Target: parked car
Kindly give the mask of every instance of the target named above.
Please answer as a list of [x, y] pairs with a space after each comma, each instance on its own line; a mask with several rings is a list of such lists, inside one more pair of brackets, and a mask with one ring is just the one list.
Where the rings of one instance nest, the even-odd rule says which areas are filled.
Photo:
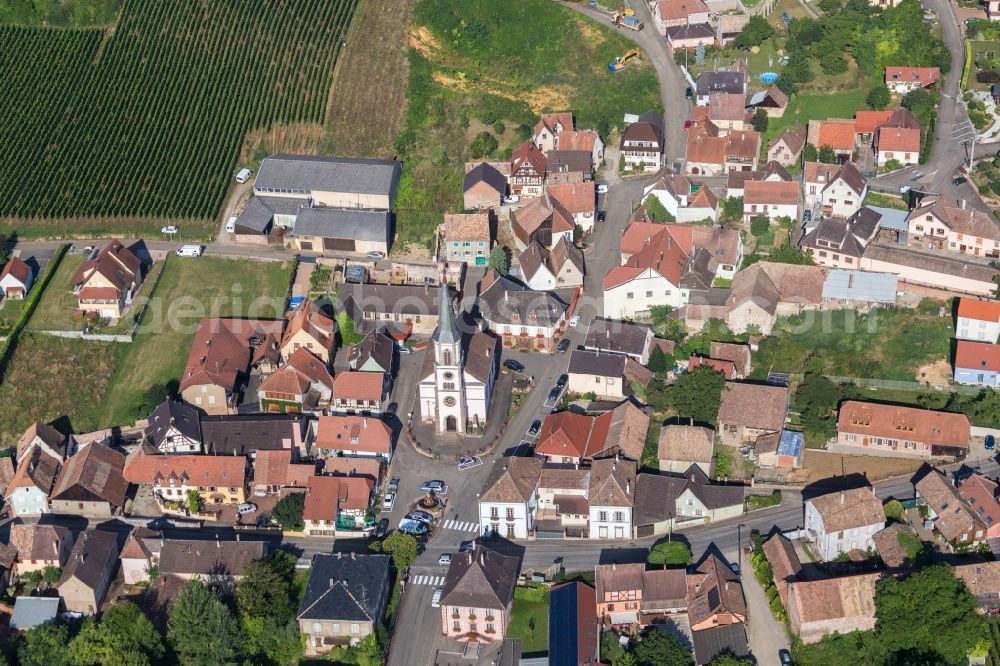
[[460, 553], [465, 553], [473, 550], [474, 546], [474, 541], [470, 540], [468, 541], [463, 541], [460, 543], [459, 550]]
[[383, 538], [387, 534], [389, 527], [389, 519], [384, 518], [379, 520], [375, 527], [373, 534], [374, 538]]
[[783, 23], [787, 26], [788, 26], [792, 23], [792, 18], [787, 12], [783, 12], [781, 16], [781, 19]]
[[579, 324], [580, 320], [580, 316], [578, 315], [574, 315], [569, 321], [569, 326], [574, 328]]
[[439, 587], [437, 589], [436, 587], [432, 596], [431, 605], [434, 608], [439, 608], [441, 600], [443, 593], [443, 588]]
[[557, 354], [565, 354], [568, 350], [571, 344], [569, 339], [564, 338], [559, 344], [557, 348]]
[[424, 481], [420, 486], [420, 491], [426, 493], [431, 492], [440, 493], [444, 491], [446, 487], [443, 481], [438, 480]]
[[378, 261], [385, 258], [385, 253], [377, 250], [369, 251], [366, 256], [370, 260], [374, 261]]
[[176, 250], [175, 255], [181, 257], [200, 257], [203, 251], [203, 246], [199, 245], [184, 245]]
[[392, 511], [395, 499], [395, 492], [388, 492], [383, 499], [382, 506], [382, 512], [390, 512]]
[[686, 131], [690, 130], [694, 122], [690, 119], [684, 120], [683, 129]]
[[412, 351], [408, 346], [404, 345], [400, 345], [398, 346], [399, 352], [400, 354], [404, 355], [408, 355], [412, 353]]
[[422, 522], [426, 524], [431, 524], [433, 521], [433, 516], [427, 512], [419, 510], [416, 510], [406, 515], [406, 519], [411, 520]]
[[601, 194], [607, 194], [609, 189], [607, 184], [601, 183], [602, 184], [597, 184], [596, 189], [596, 193], [600, 195]]
[[984, 439], [984, 444], [985, 450], [990, 451], [994, 450], [996, 445], [996, 438], [992, 435], [986, 435]]
[[398, 489], [399, 483], [400, 481], [398, 477], [392, 477], [389, 481], [387, 487], [388, 490], [394, 492]]
[[251, 170], [247, 168], [243, 168], [235, 175], [236, 182], [242, 184], [247, 182], [252, 174]]
[[515, 372], [522, 372], [525, 370], [525, 366], [521, 363], [513, 359], [507, 359], [503, 364], [503, 366]]
[[464, 470], [472, 468], [477, 466], [482, 465], [482, 460], [477, 457], [467, 457], [469, 456], [460, 458], [458, 465], [458, 470]]
[[171, 235], [179, 233], [179, 228], [174, 225], [168, 225], [161, 228], [161, 233]]
[[536, 420], [528, 427], [527, 433], [529, 436], [533, 436], [537, 435], [540, 430], [542, 424], [541, 420]]
[[547, 402], [554, 402], [559, 399], [559, 397], [562, 391], [557, 387], [553, 387], [548, 395]]
[[685, 92], [685, 96], [688, 100], [689, 99], [693, 96], [693, 90], [691, 86], [687, 86]]
[[520, 198], [519, 195], [510, 195], [502, 198], [502, 204], [508, 205], [518, 203]]
[[446, 553], [439, 556], [438, 565], [445, 566], [450, 565], [452, 558], [451, 554]]
[[731, 563], [730, 567], [733, 573], [737, 576], [741, 576], [741, 570], [738, 563]]
[[235, 233], [235, 229], [237, 217], [233, 216], [228, 219], [225, 227], [225, 231], [230, 234]]
[[793, 666], [792, 658], [789, 650], [785, 649], [781, 649], [778, 653], [779, 658], [781, 666]]
[[558, 379], [556, 385], [557, 388], [562, 389], [566, 387], [568, 383], [568, 375], [564, 373]]
[[604, 210], [599, 210], [597, 213], [597, 220], [598, 222], [602, 222], [606, 221], [606, 211]]
[[252, 503], [243, 503], [237, 506], [237, 512], [240, 516], [252, 513], [256, 511], [258, 507]]
[[964, 176], [960, 176], [953, 179], [952, 183], [954, 186], [958, 186], [963, 184], [968, 181], [967, 180]]
[[427, 534], [429, 530], [428, 525], [422, 522], [408, 519], [405, 519], [399, 523], [399, 531], [414, 536], [422, 536]]
[[806, 222], [811, 221], [812, 217], [812, 212], [810, 209], [806, 209], [803, 213], [803, 221]]

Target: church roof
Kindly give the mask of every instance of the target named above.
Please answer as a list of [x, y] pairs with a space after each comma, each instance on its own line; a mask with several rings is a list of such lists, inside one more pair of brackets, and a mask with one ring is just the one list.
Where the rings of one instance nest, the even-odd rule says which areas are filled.
[[450, 344], [454, 344], [461, 340], [461, 335], [456, 324], [453, 310], [451, 305], [450, 296], [450, 290], [447, 282], [443, 282], [440, 292], [439, 315], [438, 324], [433, 334], [432, 338], [435, 343]]

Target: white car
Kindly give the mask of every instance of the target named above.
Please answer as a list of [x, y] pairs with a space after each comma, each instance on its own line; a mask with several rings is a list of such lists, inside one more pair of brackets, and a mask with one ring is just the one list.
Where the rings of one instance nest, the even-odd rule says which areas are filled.
[[242, 184], [247, 182], [252, 174], [251, 170], [247, 168], [242, 168], [237, 174], [235, 179], [237, 183]]
[[383, 259], [386, 254], [380, 251], [374, 250], [367, 253], [367, 257], [369, 260], [376, 261]]
[[444, 553], [440, 556], [438, 562], [439, 565], [444, 566], [450, 565], [452, 558], [451, 554]]
[[257, 506], [252, 503], [244, 503], [237, 506], [237, 511], [238, 515], [245, 515], [257, 511]]
[[382, 512], [391, 512], [393, 508], [395, 497], [395, 492], [390, 492], [385, 495], [382, 504]]
[[161, 228], [161, 233], [169, 235], [177, 234], [179, 232], [179, 228], [173, 225], [169, 225]]
[[599, 194], [607, 194], [608, 192], [608, 185], [606, 184], [598, 184], [596, 187], [596, 193]]
[[574, 328], [579, 324], [580, 320], [580, 316], [578, 315], [574, 315], [569, 321], [569, 326]]
[[438, 587], [437, 589], [436, 587], [432, 596], [431, 605], [434, 608], [439, 608], [441, 600], [443, 593], [443, 588]]
[[458, 470], [464, 470], [469, 469], [483, 464], [481, 459], [477, 457], [462, 457], [458, 462]]
[[502, 203], [507, 205], [514, 204], [518, 203], [520, 198], [519, 195], [511, 195], [503, 198]]

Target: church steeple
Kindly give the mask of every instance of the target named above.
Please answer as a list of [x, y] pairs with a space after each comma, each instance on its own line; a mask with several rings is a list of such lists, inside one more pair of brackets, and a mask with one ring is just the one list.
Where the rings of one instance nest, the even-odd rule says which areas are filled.
[[443, 282], [440, 292], [440, 297], [438, 323], [437, 327], [434, 332], [432, 338], [434, 342], [440, 345], [454, 345], [461, 341], [461, 335], [459, 331], [455, 320], [455, 316], [452, 306], [449, 286], [447, 282]]

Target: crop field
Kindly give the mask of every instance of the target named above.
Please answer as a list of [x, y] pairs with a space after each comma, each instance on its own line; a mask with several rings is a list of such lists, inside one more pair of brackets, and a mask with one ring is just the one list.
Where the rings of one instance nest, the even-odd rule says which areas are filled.
[[4, 47], [0, 59], [7, 86], [0, 102], [0, 148], [7, 158], [0, 176], [0, 218], [24, 235], [40, 235], [58, 220], [102, 218], [112, 231], [128, 231], [128, 219], [208, 220], [216, 214], [247, 134], [280, 125], [324, 123], [335, 62], [358, 0], [240, 0], [212, 2], [126, 0], [113, 30], [0, 27]]

